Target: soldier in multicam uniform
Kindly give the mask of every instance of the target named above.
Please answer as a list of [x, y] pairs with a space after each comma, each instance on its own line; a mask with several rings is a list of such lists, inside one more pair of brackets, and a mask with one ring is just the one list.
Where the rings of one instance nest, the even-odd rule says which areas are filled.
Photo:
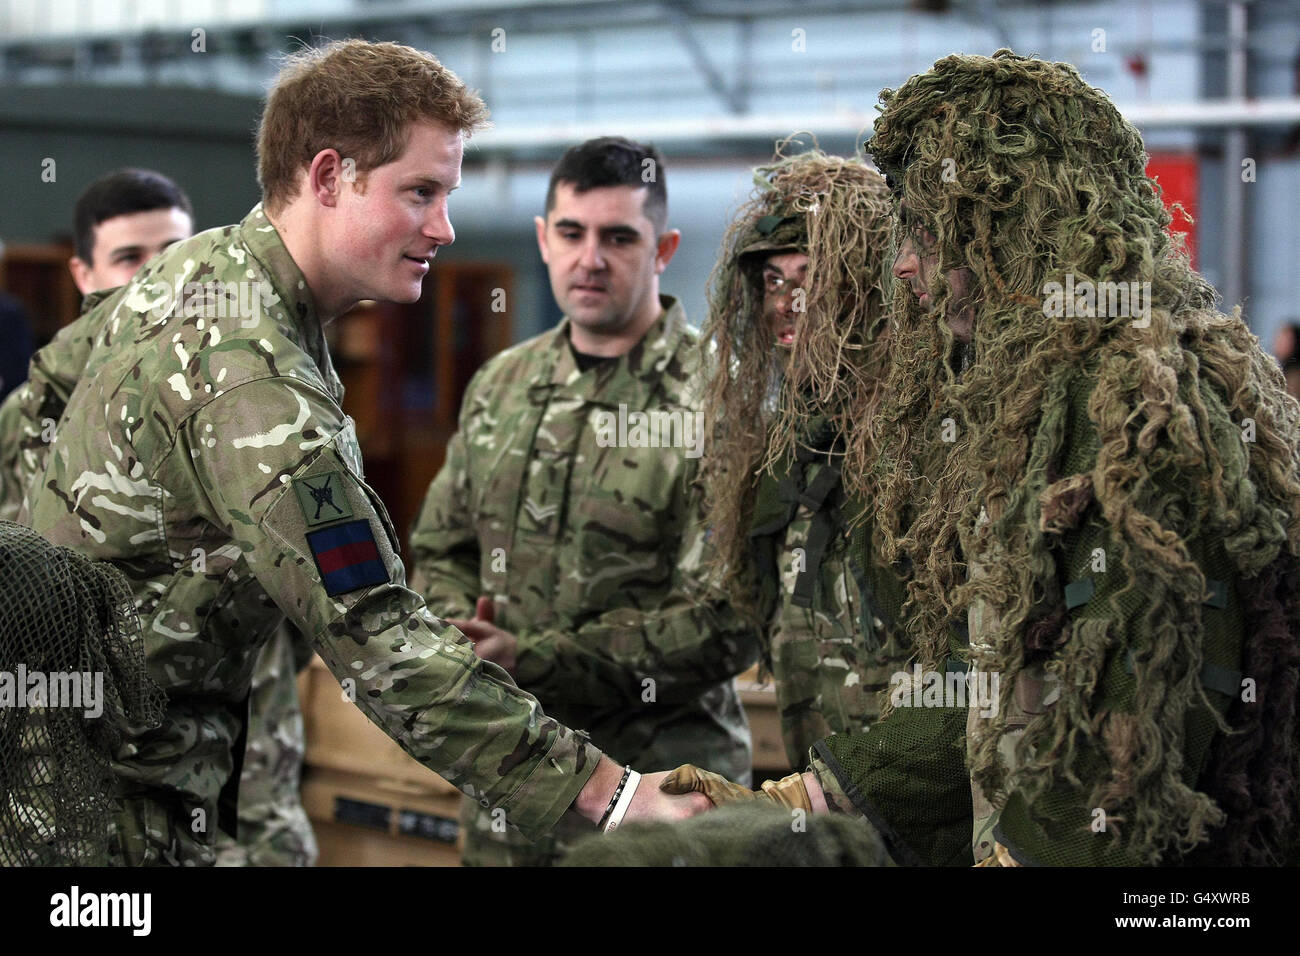
[[[700, 573], [708, 548], [699, 495], [694, 485], [703, 436], [694, 383], [698, 343], [675, 299], [658, 295], [658, 278], [677, 248], [679, 233], [667, 229], [663, 162], [655, 150], [617, 138], [592, 140], [567, 152], [551, 175], [545, 218], [536, 218], [539, 245], [565, 318], [555, 329], [498, 355], [476, 374], [464, 397], [459, 427], [413, 531], [413, 583], [435, 607], [452, 609], [470, 620], [455, 620], [483, 656], [505, 666], [559, 718], [590, 731], [593, 741], [623, 761], [671, 766], [687, 758], [712, 762], [742, 780], [751, 774], [751, 742], [733, 678], [757, 659], [757, 637]], [[467, 802], [464, 860], [469, 865], [550, 865], [579, 834], [569, 826], [536, 843], [506, 829], [486, 811]]]
[[[100, 297], [91, 295], [124, 286], [144, 263], [169, 246], [192, 235], [192, 209], [187, 195], [169, 178], [150, 170], [124, 169], [102, 176], [79, 196], [74, 213], [76, 251], [68, 265], [79, 290], [88, 297], [81, 317], [58, 335], [56, 347], [42, 351], [33, 379], [0, 405], [0, 517], [15, 518], [32, 477], [43, 470], [49, 443], [67, 400], [76, 385], [98, 331], [88, 316]], [[317, 854], [316, 841], [299, 792], [304, 749], [303, 728], [295, 675], [310, 653], [309, 645], [285, 623], [258, 655], [250, 688], [248, 722], [238, 796], [238, 839], [219, 833], [218, 865], [313, 865]], [[24, 427], [24, 406], [34, 409], [29, 426]]]
[[[168, 178], [150, 170], [122, 169], [100, 178], [80, 194], [74, 209], [75, 254], [69, 261], [69, 270], [84, 299], [82, 315], [55, 338], [60, 347], [43, 351], [31, 373], [31, 379], [0, 402], [0, 520], [16, 519], [30, 478], [43, 466], [53, 428], [83, 368], [95, 331], [84, 315], [102, 296], [96, 294], [125, 285], [145, 262], [171, 244], [189, 237], [193, 231], [192, 209], [187, 195]], [[24, 427], [23, 408], [33, 404], [42, 410], [37, 428]]]
[[[812, 149], [756, 170], [757, 190], [728, 230], [710, 288], [711, 312], [704, 328], [705, 348], [716, 355], [706, 405], [714, 410], [711, 452], [704, 468], [713, 550], [726, 569], [733, 601], [766, 622], [765, 661], [773, 676], [786, 750], [792, 765], [804, 766], [813, 743], [834, 733], [864, 728], [878, 716], [880, 695], [907, 656], [890, 610], [870, 586], [879, 579], [854, 550], [850, 524], [864, 514], [866, 502], [848, 500], [841, 482], [843, 411], [851, 406], [850, 389], [870, 388], [881, 375], [888, 342], [881, 334], [891, 223], [884, 179], [859, 160], [838, 159]], [[810, 278], [810, 259], [816, 262], [817, 279]]]
[[[819, 741], [812, 771], [779, 795], [786, 802], [862, 815], [880, 830], [897, 859], [955, 863], [954, 838], [979, 865], [1295, 864], [1300, 859], [1298, 693], [1300, 686], [1300, 448], [1300, 406], [1285, 393], [1282, 375], [1239, 316], [1218, 313], [1213, 288], [1193, 271], [1154, 183], [1139, 133], [1068, 64], [1042, 62], [1003, 50], [991, 57], [950, 56], [883, 97], [870, 149], [897, 197], [900, 222], [893, 352], [878, 420], [892, 479], [880, 485], [877, 515], [885, 553], [911, 560], [909, 628], [924, 672], [937, 673], [956, 655], [999, 682], [963, 707], [902, 697], [871, 731]], [[667, 787], [697, 786], [723, 802], [738, 795], [721, 781], [685, 768]], [[850, 437], [846, 473], [870, 467], [862, 444]], [[930, 772], [926, 790], [909, 792], [917, 775], [899, 773], [899, 758]], [[968, 643], [955, 647], [951, 620], [959, 612], [968, 621]]]
[[446, 198], [459, 181], [464, 136], [483, 123], [484, 104], [431, 56], [398, 45], [347, 41], [292, 57], [270, 94], [259, 135], [259, 175], [265, 199], [239, 224], [206, 232], [170, 247], [84, 317], [94, 337], [44, 466], [29, 490], [27, 523], [46, 538], [117, 566], [131, 583], [149, 646], [149, 671], [170, 698], [162, 727], [130, 732], [114, 757], [120, 792], [111, 854], [121, 864], [205, 865], [215, 861], [219, 803], [232, 766], [256, 656], [286, 615], [310, 640], [366, 713], [415, 757], [473, 796], [501, 809], [513, 825], [535, 837], [571, 810], [595, 822], [618, 796], [625, 818], [689, 816], [704, 802], [676, 803], [607, 759], [585, 737], [556, 722], [406, 588], [394, 532], [382, 504], [365, 483], [353, 425], [340, 408], [342, 394], [321, 327], [362, 298], [414, 302], [437, 248], [453, 241]]

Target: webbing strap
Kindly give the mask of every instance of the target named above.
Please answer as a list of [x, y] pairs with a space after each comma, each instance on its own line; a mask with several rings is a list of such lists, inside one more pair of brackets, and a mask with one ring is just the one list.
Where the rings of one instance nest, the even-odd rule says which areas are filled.
[[839, 487], [841, 476], [840, 468], [833, 464], [825, 464], [799, 497], [798, 501], [811, 511], [816, 512], [820, 511], [831, 493]]
[[[1242, 672], [1206, 662], [1202, 667], [1199, 675], [1202, 685], [1208, 689], [1213, 690], [1231, 697], [1236, 695], [1241, 690]], [[1132, 651], [1128, 651], [1126, 658], [1126, 670], [1130, 675], [1136, 670]]]
[[812, 607], [821, 566], [827, 548], [838, 524], [838, 509], [817, 510], [812, 517], [805, 552], [805, 565], [798, 575], [791, 601], [797, 606], [805, 608]]

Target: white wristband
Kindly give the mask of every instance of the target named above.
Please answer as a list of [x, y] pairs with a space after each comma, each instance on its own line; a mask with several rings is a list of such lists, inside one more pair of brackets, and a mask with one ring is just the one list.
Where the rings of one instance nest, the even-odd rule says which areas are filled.
[[633, 770], [629, 773], [629, 778], [619, 799], [612, 812], [603, 832], [609, 833], [618, 827], [631, 804], [632, 800], [641, 780], [641, 774]]

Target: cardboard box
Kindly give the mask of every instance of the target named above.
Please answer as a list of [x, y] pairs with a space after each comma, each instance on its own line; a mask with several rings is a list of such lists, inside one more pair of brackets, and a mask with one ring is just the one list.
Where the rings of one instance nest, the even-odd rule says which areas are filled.
[[318, 866], [458, 866], [460, 861], [458, 819], [460, 794], [430, 794], [423, 788], [386, 779], [362, 777], [338, 771], [307, 769], [301, 795], [320, 847]]
[[763, 686], [754, 681], [747, 681], [742, 678], [738, 683], [741, 698], [749, 723], [753, 746], [753, 763], [755, 783], [776, 776], [783, 776], [792, 772], [783, 742], [775, 691], [771, 684]]

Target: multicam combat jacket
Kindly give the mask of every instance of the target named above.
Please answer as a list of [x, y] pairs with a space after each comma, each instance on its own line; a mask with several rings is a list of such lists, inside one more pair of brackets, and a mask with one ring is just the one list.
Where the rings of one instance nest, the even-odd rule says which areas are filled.
[[[249, 699], [246, 744], [237, 802], [238, 839], [219, 833], [219, 863], [234, 865], [313, 865], [317, 854], [315, 836], [300, 798], [300, 779], [305, 743], [293, 661], [303, 650], [303, 639], [286, 624], [257, 656]], [[107, 312], [93, 308], [112, 293], [112, 289], [87, 295], [80, 318], [60, 332], [50, 347], [38, 353], [30, 378], [0, 403], [0, 518], [12, 520], [18, 516], [24, 501], [24, 491], [44, 468], [51, 440], [71, 394], [81, 376]]]
[[406, 585], [395, 533], [381, 503], [364, 481], [361, 458], [307, 283], [259, 205], [238, 225], [208, 231], [167, 249], [86, 318], [99, 328], [43, 469], [30, 490], [30, 525], [50, 540], [116, 566], [131, 581], [146, 638], [150, 673], [169, 695], [166, 719], [157, 729], [134, 728], [116, 753], [115, 770], [124, 787], [113, 850], [122, 863], [211, 864], [220, 792], [231, 772], [232, 746], [243, 722], [255, 656], [285, 616], [305, 634], [367, 715], [420, 760], [465, 791], [501, 808], [521, 831], [536, 835], [558, 821], [592, 773], [600, 754], [586, 739], [551, 719], [497, 667], [480, 662], [463, 636], [434, 616]]
[[749, 731], [732, 678], [757, 658], [757, 637], [702, 575], [708, 540], [696, 478], [703, 421], [690, 390], [697, 365], [697, 339], [676, 302], [664, 296], [662, 314], [638, 344], [625, 355], [580, 372], [569, 343], [567, 318], [555, 329], [498, 355], [476, 374], [463, 399], [459, 430], [450, 443], [446, 463], [430, 488], [413, 533], [413, 585], [445, 613], [472, 617], [478, 595], [493, 598], [496, 625], [518, 636], [517, 681], [545, 701], [549, 714], [590, 732], [593, 741], [614, 758], [646, 771], [694, 763], [744, 781], [752, 774]]

